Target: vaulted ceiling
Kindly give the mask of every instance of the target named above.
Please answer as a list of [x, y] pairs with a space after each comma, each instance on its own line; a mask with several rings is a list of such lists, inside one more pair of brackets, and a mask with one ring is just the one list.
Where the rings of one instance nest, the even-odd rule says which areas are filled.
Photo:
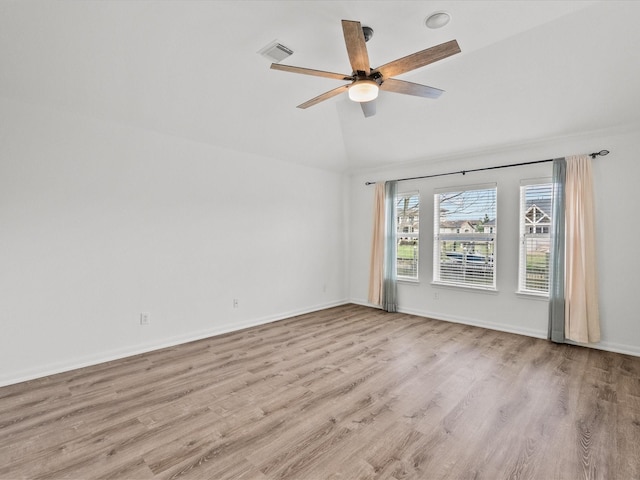
[[[638, 61], [640, 2], [624, 1], [195, 1], [5, 1], [0, 3], [0, 96], [90, 116], [210, 144], [332, 170], [344, 171], [418, 160], [429, 161], [440, 157], [640, 122], [640, 65]], [[295, 106], [341, 84], [337, 81], [270, 70], [268, 61], [256, 52], [275, 39], [295, 52], [281, 63], [351, 74], [340, 23], [341, 19], [358, 20], [374, 29], [374, 37], [366, 44], [373, 67], [455, 38], [463, 52], [400, 77], [446, 90], [438, 101], [381, 91], [376, 117], [364, 118], [360, 108], [343, 94], [303, 111]], [[425, 16], [441, 9], [453, 15], [450, 24], [436, 31], [424, 27]]]

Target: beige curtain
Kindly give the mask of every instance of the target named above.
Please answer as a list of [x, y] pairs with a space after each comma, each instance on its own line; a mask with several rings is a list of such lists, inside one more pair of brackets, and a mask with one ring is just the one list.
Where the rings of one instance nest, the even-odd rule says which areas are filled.
[[374, 199], [373, 234], [370, 263], [370, 273], [368, 299], [371, 304], [378, 305], [382, 305], [382, 299], [384, 260], [385, 219], [385, 186], [383, 181], [375, 184]]
[[567, 157], [565, 198], [566, 202], [566, 228], [565, 315], [565, 335], [567, 339], [582, 343], [591, 343], [600, 341], [600, 327], [598, 305], [598, 293], [595, 248], [595, 229], [593, 207], [593, 186], [591, 168], [591, 157], [584, 155]]

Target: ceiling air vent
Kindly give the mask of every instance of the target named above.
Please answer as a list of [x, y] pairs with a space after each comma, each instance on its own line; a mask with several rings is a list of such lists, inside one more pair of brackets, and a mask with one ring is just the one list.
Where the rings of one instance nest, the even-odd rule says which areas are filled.
[[274, 41], [269, 44], [257, 52], [269, 60], [269, 61], [277, 63], [283, 60], [294, 53], [292, 50], [276, 41]]

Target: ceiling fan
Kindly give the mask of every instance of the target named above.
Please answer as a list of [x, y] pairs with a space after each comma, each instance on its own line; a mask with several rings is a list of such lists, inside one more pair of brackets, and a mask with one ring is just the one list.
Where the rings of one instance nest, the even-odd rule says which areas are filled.
[[371, 68], [366, 47], [365, 30], [369, 38], [373, 31], [367, 27], [362, 27], [360, 22], [356, 21], [342, 20], [342, 26], [348, 55], [352, 70], [350, 75], [272, 63], [271, 68], [277, 70], [347, 81], [351, 83], [335, 88], [299, 105], [298, 108], [305, 109], [347, 91], [351, 100], [360, 103], [365, 117], [373, 116], [376, 112], [376, 100], [379, 89], [386, 91], [429, 98], [438, 98], [444, 90], [392, 78], [393, 77], [424, 66], [461, 52], [456, 39], [395, 60], [376, 68]]

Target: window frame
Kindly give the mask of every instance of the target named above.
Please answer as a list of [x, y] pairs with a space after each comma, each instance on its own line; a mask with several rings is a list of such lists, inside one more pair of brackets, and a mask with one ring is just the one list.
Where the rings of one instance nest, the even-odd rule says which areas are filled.
[[[434, 189], [434, 217], [433, 246], [433, 277], [432, 284], [462, 289], [468, 289], [492, 292], [497, 292], [497, 256], [498, 238], [497, 234], [498, 218], [498, 192], [497, 183], [479, 184], [447, 187]], [[483, 237], [491, 237], [491, 254], [485, 254], [487, 262], [491, 264], [491, 283], [478, 283], [461, 281], [443, 280], [441, 268], [443, 263], [441, 258], [442, 238], [443, 234], [442, 229], [440, 208], [441, 202], [440, 195], [448, 193], [458, 193], [484, 190], [494, 190], [493, 223], [493, 232], [489, 233], [481, 232], [469, 232], [475, 236], [470, 241], [478, 240], [483, 241]], [[452, 232], [448, 235], [466, 235], [460, 232], [460, 228], [456, 228], [456, 234]], [[463, 262], [465, 272], [468, 265], [465, 254]], [[459, 220], [468, 222], [472, 220], [469, 219]]]
[[[419, 262], [420, 254], [420, 216], [421, 202], [420, 193], [417, 189], [412, 191], [398, 192], [395, 199], [395, 205], [396, 229], [395, 233], [396, 251], [396, 276], [398, 281], [405, 282], [418, 283], [420, 278]], [[400, 271], [398, 263], [399, 259], [399, 254], [398, 249], [400, 240], [405, 237], [415, 239], [416, 245], [414, 248], [415, 276], [406, 275], [402, 275], [398, 273]], [[417, 210], [413, 210], [407, 218], [411, 219], [411, 232], [403, 232], [402, 230], [410, 227], [405, 227], [400, 220], [400, 216], [398, 208], [401, 199], [415, 197], [417, 197]], [[418, 226], [417, 231], [413, 230], [416, 222]]]
[[[544, 224], [538, 225], [539, 221], [528, 225], [526, 220], [528, 211], [534, 206], [527, 208], [527, 189], [534, 187], [538, 189], [542, 187], [548, 188], [550, 208], [552, 210], [554, 201], [552, 180], [549, 176], [543, 178], [527, 179], [520, 182], [519, 196], [520, 200], [518, 214], [519, 237], [518, 260], [518, 281], [516, 293], [520, 295], [549, 298], [550, 280], [550, 274], [549, 255], [547, 255], [547, 272], [546, 281], [547, 287], [546, 291], [526, 287], [528, 249], [527, 244], [529, 239], [535, 239], [546, 241], [551, 248], [551, 218], [552, 212], [545, 212], [538, 205], [534, 205], [549, 218], [548, 225]], [[536, 231], [541, 228], [542, 232]], [[543, 232], [546, 227], [547, 231]], [[528, 231], [533, 228], [532, 232]]]

